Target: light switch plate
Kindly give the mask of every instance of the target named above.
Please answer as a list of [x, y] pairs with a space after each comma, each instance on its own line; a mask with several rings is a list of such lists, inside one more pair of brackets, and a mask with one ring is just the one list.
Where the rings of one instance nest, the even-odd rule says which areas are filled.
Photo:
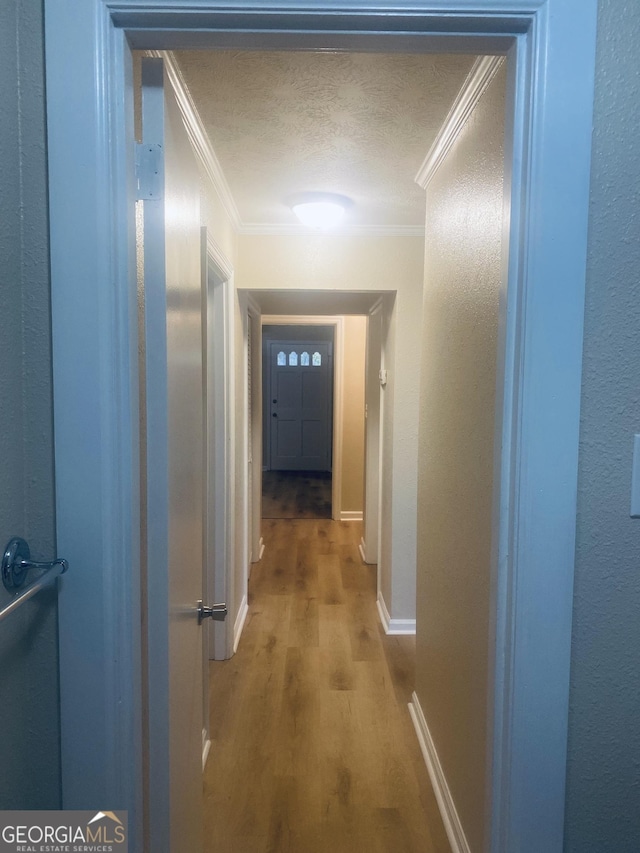
[[634, 437], [634, 444], [632, 470], [631, 501], [630, 516], [633, 518], [640, 518], [640, 435], [636, 434]]

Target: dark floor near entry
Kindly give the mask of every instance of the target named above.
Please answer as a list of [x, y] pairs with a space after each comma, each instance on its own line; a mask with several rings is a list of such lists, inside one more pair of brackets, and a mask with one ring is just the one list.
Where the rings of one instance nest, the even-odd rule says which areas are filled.
[[331, 501], [332, 477], [331, 472], [299, 471], [264, 471], [263, 475], [262, 498], [262, 517], [266, 519], [331, 519]]

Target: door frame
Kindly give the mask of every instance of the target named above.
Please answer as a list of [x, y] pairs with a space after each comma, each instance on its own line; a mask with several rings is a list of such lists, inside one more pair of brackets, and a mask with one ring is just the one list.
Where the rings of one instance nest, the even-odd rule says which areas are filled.
[[502, 289], [503, 396], [500, 410], [494, 590], [493, 760], [490, 785], [491, 851], [561, 851], [563, 836], [584, 299], [597, 1], [589, 0], [417, 0], [409, 7], [404, 0], [345, 0], [322, 7], [305, 0], [189, 0], [45, 0], [45, 26], [52, 296], [57, 538], [75, 569], [62, 580], [59, 606], [61, 687], [63, 804], [67, 808], [129, 808], [134, 849], [142, 849], [142, 717], [140, 695], [139, 471], [134, 193], [134, 155], [126, 140], [134, 138], [130, 47], [166, 49], [191, 46], [318, 47], [506, 53], [510, 56], [506, 194], [511, 236]]
[[333, 397], [332, 450], [332, 519], [341, 520], [341, 509], [343, 449], [342, 427], [344, 403], [343, 393], [344, 349], [344, 317], [340, 315], [290, 315], [262, 315], [262, 325], [325, 325], [334, 327], [333, 354], [333, 380], [332, 393]]
[[384, 300], [382, 296], [369, 311], [367, 321], [365, 374], [365, 471], [363, 521], [363, 533], [359, 546], [361, 557], [364, 563], [378, 565], [377, 578], [377, 596], [379, 601], [380, 593], [380, 569], [379, 565], [381, 522], [380, 497], [382, 474], [383, 418], [381, 384], [381, 375], [383, 360], [382, 323], [384, 307]]
[[[245, 294], [247, 305], [246, 317], [247, 329], [245, 344], [245, 363], [243, 373], [247, 381], [245, 412], [246, 442], [248, 465], [246, 482], [249, 501], [247, 507], [248, 529], [248, 556], [244, 564], [247, 570], [244, 580], [244, 597], [248, 602], [248, 575], [250, 564], [261, 560], [264, 552], [264, 542], [261, 534], [262, 496], [262, 456], [263, 452], [262, 433], [262, 337], [261, 308], [250, 294]], [[234, 651], [236, 651], [242, 628], [240, 625], [234, 644]], [[249, 344], [251, 348], [251, 380], [249, 384]], [[246, 615], [243, 608], [242, 624]]]
[[[256, 357], [260, 371], [261, 332], [260, 317], [260, 308], [247, 291], [236, 289], [235, 294], [240, 325], [238, 335], [240, 350], [236, 349], [235, 364], [238, 399], [237, 405], [241, 406], [241, 435], [236, 437], [235, 463], [235, 549], [233, 566], [230, 570], [230, 603], [229, 612], [237, 614], [231, 629], [231, 653], [236, 653], [248, 613], [248, 583], [252, 563], [260, 560], [264, 550], [260, 529], [261, 501], [261, 468], [262, 446], [261, 426], [256, 430], [256, 411], [261, 418], [261, 383], [249, 382], [249, 347], [251, 347], [252, 366]], [[239, 429], [236, 421], [235, 432]]]
[[[231, 263], [212, 237], [207, 233], [204, 264], [206, 302], [204, 308], [205, 348], [207, 387], [204, 391], [206, 403], [206, 461], [205, 564], [206, 590], [210, 601], [228, 602], [233, 585], [235, 518], [233, 511], [235, 503], [235, 422], [233, 372], [234, 336], [233, 298], [234, 290], [234, 273]], [[205, 622], [208, 627], [207, 660], [227, 660], [233, 654], [233, 627], [230, 620]]]

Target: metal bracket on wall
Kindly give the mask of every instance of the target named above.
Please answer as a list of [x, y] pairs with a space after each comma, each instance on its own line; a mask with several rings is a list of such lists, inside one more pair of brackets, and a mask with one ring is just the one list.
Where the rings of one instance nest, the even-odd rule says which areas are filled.
[[136, 175], [138, 187], [137, 194], [137, 200], [158, 200], [163, 198], [163, 153], [161, 144], [145, 143], [136, 143]]
[[8, 592], [14, 592], [22, 587], [26, 579], [27, 573], [32, 570], [39, 570], [44, 573], [25, 588], [11, 600], [9, 604], [0, 611], [0, 622], [22, 603], [30, 598], [68, 569], [68, 561], [59, 558], [49, 562], [39, 562], [30, 560], [30, 549], [28, 544], [25, 540], [15, 536], [8, 542], [3, 555], [0, 569], [3, 583]]

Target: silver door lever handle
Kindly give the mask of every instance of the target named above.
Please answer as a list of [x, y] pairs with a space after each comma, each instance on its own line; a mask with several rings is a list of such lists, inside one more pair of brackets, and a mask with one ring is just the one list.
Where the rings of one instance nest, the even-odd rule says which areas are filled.
[[198, 621], [200, 625], [205, 618], [210, 618], [216, 621], [225, 621], [228, 612], [226, 604], [227, 603], [215, 604], [211, 606], [204, 605], [203, 601], [200, 599], [197, 603]]

